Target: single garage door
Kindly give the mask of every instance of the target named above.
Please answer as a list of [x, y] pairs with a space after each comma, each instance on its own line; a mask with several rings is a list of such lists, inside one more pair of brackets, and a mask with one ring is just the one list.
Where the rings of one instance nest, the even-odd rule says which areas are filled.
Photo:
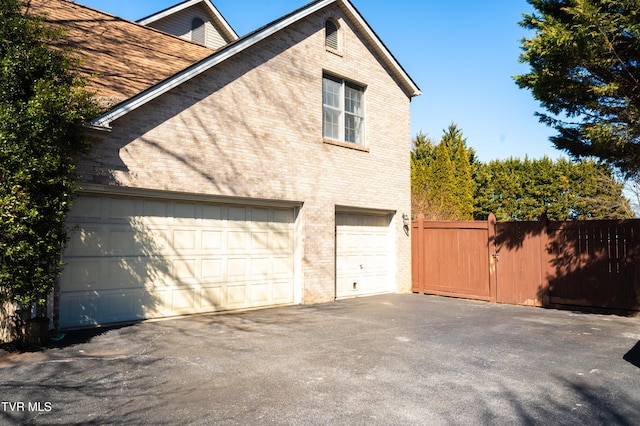
[[381, 215], [346, 213], [336, 213], [336, 298], [343, 298], [392, 292], [393, 284], [390, 273], [391, 269], [391, 256], [390, 219], [389, 215]]
[[60, 327], [72, 327], [169, 316], [294, 303], [294, 226], [295, 212], [293, 208], [277, 208], [148, 198], [99, 195], [83, 195], [75, 203], [69, 215], [69, 225], [74, 228], [63, 259], [67, 264], [60, 279]]

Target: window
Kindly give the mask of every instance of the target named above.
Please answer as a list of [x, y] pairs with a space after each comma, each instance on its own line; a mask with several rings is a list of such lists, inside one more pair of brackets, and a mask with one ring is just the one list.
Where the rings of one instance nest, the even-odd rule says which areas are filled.
[[323, 79], [323, 137], [356, 144], [364, 145], [364, 88], [337, 78], [326, 76]]
[[201, 44], [205, 44], [205, 25], [202, 19], [196, 17], [192, 20], [191, 31], [191, 38], [193, 42], [196, 42]]
[[338, 32], [338, 26], [336, 22], [332, 19], [328, 19], [325, 24], [325, 46], [329, 48], [337, 51], [339, 47]]

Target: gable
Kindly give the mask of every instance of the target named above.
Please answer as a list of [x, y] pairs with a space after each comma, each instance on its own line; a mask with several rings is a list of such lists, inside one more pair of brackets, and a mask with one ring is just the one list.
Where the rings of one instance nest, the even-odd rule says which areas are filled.
[[358, 12], [348, 0], [317, 0], [232, 43], [224, 47], [205, 59], [183, 70], [159, 84], [148, 89], [123, 103], [94, 121], [94, 125], [108, 127], [111, 122], [182, 84], [220, 64], [262, 41], [273, 36], [283, 29], [288, 27], [331, 5], [339, 5], [345, 16], [353, 26], [370, 49], [409, 98], [421, 94], [420, 90]]
[[217, 49], [225, 45], [238, 39], [238, 36], [214, 6], [207, 0], [189, 0], [149, 16], [138, 21], [139, 24], [160, 30], [177, 36], [190, 41], [194, 41], [193, 34], [192, 23], [194, 19], [200, 19], [204, 24], [203, 32], [204, 36], [203, 40], [199, 42], [212, 49]]

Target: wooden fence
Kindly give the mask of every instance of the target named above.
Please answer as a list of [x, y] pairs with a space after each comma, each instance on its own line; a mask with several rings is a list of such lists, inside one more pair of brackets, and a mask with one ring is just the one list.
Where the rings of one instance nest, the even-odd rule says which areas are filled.
[[492, 214], [487, 221], [430, 222], [420, 218], [412, 223], [412, 288], [414, 292], [444, 295], [513, 304], [541, 306], [577, 306], [590, 309], [637, 314], [640, 310], [640, 220], [555, 222], [544, 219], [537, 222], [498, 222]]

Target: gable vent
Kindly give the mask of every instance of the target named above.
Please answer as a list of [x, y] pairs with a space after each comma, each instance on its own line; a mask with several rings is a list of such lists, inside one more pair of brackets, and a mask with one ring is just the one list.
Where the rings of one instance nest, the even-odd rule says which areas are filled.
[[336, 23], [332, 20], [327, 20], [325, 24], [325, 46], [334, 50], [338, 50], [338, 27]]

